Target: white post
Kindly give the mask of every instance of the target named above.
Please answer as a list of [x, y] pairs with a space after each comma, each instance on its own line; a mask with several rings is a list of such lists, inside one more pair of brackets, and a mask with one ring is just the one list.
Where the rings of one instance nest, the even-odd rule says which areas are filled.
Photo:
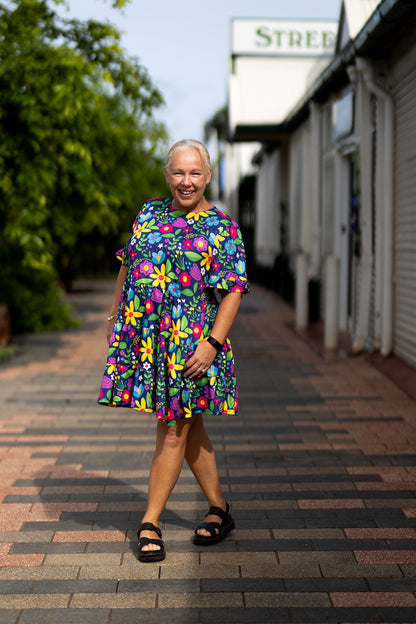
[[383, 356], [387, 356], [391, 353], [393, 346], [393, 244], [394, 218], [394, 103], [391, 93], [376, 83], [374, 67], [366, 59], [358, 58], [357, 65], [363, 73], [367, 87], [384, 105], [383, 116], [379, 118], [380, 150], [376, 157], [382, 159], [380, 166], [380, 191], [379, 200], [382, 206], [381, 214], [383, 235], [381, 261], [382, 284], [381, 309], [382, 313], [381, 326], [381, 352]]
[[[379, 122], [380, 143], [381, 147], [377, 155], [382, 161], [380, 168], [382, 179], [381, 191], [377, 198], [381, 202], [382, 212], [376, 216], [382, 219], [383, 240], [382, 245], [382, 283], [381, 306], [382, 315], [381, 324], [381, 353], [385, 356], [389, 355], [393, 347], [393, 224], [394, 196], [394, 106], [391, 94], [375, 82], [374, 68], [368, 60], [361, 58], [357, 58], [357, 67], [362, 73], [366, 88], [385, 104], [383, 117]], [[369, 249], [371, 243], [365, 243], [370, 234], [364, 232], [364, 209], [363, 211], [363, 275], [361, 291], [363, 296], [369, 289], [371, 285], [372, 256], [370, 252], [365, 253], [365, 248]], [[370, 161], [370, 152], [363, 153], [364, 147], [368, 145], [368, 137], [364, 138], [366, 126], [369, 126], [370, 121], [368, 117], [362, 124], [362, 136], [361, 153], [362, 157], [361, 172], [363, 187], [366, 175], [368, 178], [367, 186], [369, 186], [370, 174], [364, 171], [366, 160]], [[356, 339], [352, 350], [357, 353], [363, 345], [364, 314], [368, 319], [368, 309], [364, 309], [360, 330], [360, 320], [357, 330]], [[370, 203], [362, 197], [363, 208]]]
[[321, 148], [321, 116], [319, 104], [314, 103], [310, 103], [311, 125], [310, 152], [311, 184], [311, 191], [309, 200], [310, 204], [311, 218], [311, 276], [318, 279], [320, 273], [321, 253], [321, 220], [320, 216], [321, 202], [321, 169], [322, 165]]
[[338, 347], [338, 329], [339, 307], [339, 258], [333, 257], [326, 258], [325, 279], [325, 309], [324, 332], [324, 349], [335, 351]]
[[384, 150], [385, 182], [385, 196], [383, 226], [384, 226], [383, 257], [383, 301], [382, 336], [381, 351], [384, 356], [388, 356], [391, 352], [393, 348], [393, 260], [394, 200], [394, 185], [393, 181], [394, 171], [394, 106], [392, 97], [386, 94], [385, 101], [385, 125]]
[[306, 255], [302, 253], [298, 253], [296, 260], [296, 279], [295, 302], [295, 324], [297, 330], [302, 330], [306, 328], [308, 323], [308, 284], [307, 261]]
[[364, 350], [368, 338], [371, 294], [372, 270], [373, 265], [372, 244], [372, 200], [371, 177], [371, 148], [369, 131], [371, 127], [370, 95], [363, 79], [361, 77], [360, 82], [359, 96], [360, 118], [360, 135], [361, 139], [360, 150], [360, 198], [361, 246], [361, 278], [357, 319], [352, 350], [355, 355]]

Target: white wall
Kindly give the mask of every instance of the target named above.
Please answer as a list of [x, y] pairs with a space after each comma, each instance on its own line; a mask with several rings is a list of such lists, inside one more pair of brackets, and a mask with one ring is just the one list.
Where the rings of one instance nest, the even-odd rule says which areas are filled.
[[237, 57], [234, 61], [234, 70], [229, 79], [229, 122], [232, 133], [238, 124], [243, 125], [260, 125], [281, 123], [304, 94], [308, 86], [311, 74], [316, 75], [316, 59], [243, 57]]
[[280, 204], [282, 192], [280, 181], [280, 152], [276, 150], [271, 153], [264, 155], [256, 178], [256, 192], [255, 203], [256, 209], [255, 232], [255, 245], [256, 263], [265, 267], [273, 267], [276, 256], [280, 253]]
[[238, 191], [240, 183], [244, 177], [255, 174], [256, 170], [252, 163], [254, 156], [260, 149], [260, 143], [253, 142], [253, 143], [226, 143], [225, 156], [226, 167], [225, 176], [225, 201], [228, 214], [234, 219], [238, 219]]

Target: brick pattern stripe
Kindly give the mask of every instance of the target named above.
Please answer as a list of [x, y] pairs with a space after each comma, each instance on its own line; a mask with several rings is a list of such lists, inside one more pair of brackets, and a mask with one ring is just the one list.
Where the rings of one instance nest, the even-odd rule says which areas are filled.
[[15, 359], [0, 366], [0, 619], [8, 624], [36, 624], [49, 622], [103, 624], [197, 624], [299, 622], [359, 623], [416, 621], [416, 403], [364, 358], [324, 357], [292, 329], [293, 311], [272, 293], [257, 286], [244, 300], [232, 334], [241, 399], [239, 416], [212, 417], [206, 422], [215, 448], [223, 486], [238, 528], [224, 541], [208, 549], [191, 544], [193, 529], [206, 513], [206, 504], [189, 470], [185, 467], [163, 515], [162, 528], [168, 554], [165, 561], [146, 565], [137, 561], [136, 529], [146, 501], [147, 477], [154, 445], [155, 419], [151, 414], [100, 407], [95, 402], [105, 356], [104, 322], [112, 287], [111, 283], [82, 283], [69, 298], [77, 308], [82, 322], [79, 330], [18, 338]]

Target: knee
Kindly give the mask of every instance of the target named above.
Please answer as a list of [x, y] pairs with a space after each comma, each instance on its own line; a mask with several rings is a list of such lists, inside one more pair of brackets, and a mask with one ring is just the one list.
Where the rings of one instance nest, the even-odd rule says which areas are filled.
[[182, 427], [173, 426], [166, 429], [168, 429], [164, 438], [164, 446], [170, 449], [178, 449], [183, 448], [186, 443], [186, 436], [184, 431]]

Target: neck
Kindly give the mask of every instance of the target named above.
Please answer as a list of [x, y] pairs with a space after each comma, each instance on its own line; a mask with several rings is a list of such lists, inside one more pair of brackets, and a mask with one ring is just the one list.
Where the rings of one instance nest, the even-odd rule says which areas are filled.
[[188, 213], [197, 213], [201, 212], [205, 209], [207, 208], [208, 203], [205, 198], [206, 197], [203, 197], [198, 206], [194, 207], [196, 208], [184, 209], [181, 205], [180, 207], [176, 207], [176, 202], [174, 198], [172, 202], [172, 207], [176, 210], [177, 210]]

